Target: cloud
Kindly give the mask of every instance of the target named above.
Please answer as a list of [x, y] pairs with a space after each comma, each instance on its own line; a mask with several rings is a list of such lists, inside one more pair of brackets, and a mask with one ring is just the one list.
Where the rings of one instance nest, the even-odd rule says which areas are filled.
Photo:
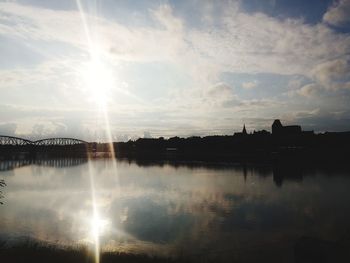
[[313, 83], [305, 85], [303, 87], [298, 90], [297, 89], [297, 94], [301, 95], [302, 96], [308, 97], [312, 97], [316, 96], [319, 92], [320, 88], [317, 84]]
[[212, 87], [208, 90], [208, 95], [212, 96], [213, 97], [223, 97], [232, 96], [233, 92], [232, 88], [227, 84], [225, 83], [218, 83]]
[[261, 100], [256, 99], [252, 99], [250, 100], [246, 100], [242, 101], [241, 106], [244, 106], [251, 109], [252, 111], [253, 109], [255, 110], [258, 108], [267, 108], [277, 106], [281, 106], [283, 103], [273, 100], [269, 99], [259, 99]]
[[350, 22], [350, 0], [337, 0], [339, 1], [334, 1], [334, 3], [327, 11], [324, 15], [323, 17], [323, 21], [331, 25], [337, 26], [341, 26]]
[[345, 56], [333, 60], [329, 60], [319, 64], [314, 67], [311, 72], [310, 79], [312, 82], [302, 86], [302, 82], [298, 81], [292, 81], [289, 86], [292, 90], [288, 93], [291, 95], [296, 94], [307, 97], [311, 98], [322, 94], [322, 93], [330, 95], [330, 92], [333, 92], [333, 96], [339, 92], [350, 89], [350, 69], [349, 56]]
[[242, 87], [245, 89], [252, 89], [256, 87], [258, 83], [257, 81], [250, 81], [248, 82], [244, 82], [242, 83]]
[[322, 85], [327, 89], [332, 89], [349, 88], [350, 80], [350, 69], [349, 56], [344, 56], [343, 58], [339, 58], [334, 60], [327, 61], [323, 63], [319, 64], [313, 69], [312, 73], [315, 79]]
[[159, 22], [162, 26], [163, 25], [166, 30], [171, 32], [178, 33], [176, 32], [182, 33], [183, 29], [183, 21], [180, 19], [174, 16], [172, 8], [169, 5], [165, 4], [161, 4], [156, 10], [152, 10], [151, 12], [155, 20]]
[[314, 130], [318, 132], [333, 131], [350, 131], [350, 126], [349, 111], [335, 111], [323, 110], [320, 108], [316, 108], [308, 110], [296, 111], [292, 113], [281, 116], [283, 119], [287, 120], [291, 123], [296, 123], [301, 124], [303, 129], [308, 130]]
[[143, 138], [152, 138], [151, 133], [148, 131], [144, 131]]
[[[227, 5], [220, 18], [220, 27], [214, 24], [204, 28], [185, 27], [183, 20], [175, 16], [170, 5], [161, 5], [156, 9], [149, 11], [150, 19], [155, 21], [157, 26], [153, 27], [128, 27], [120, 23], [109, 21], [102, 17], [95, 18], [87, 15], [87, 20], [92, 24], [93, 40], [97, 42], [100, 48], [117, 59], [136, 61], [152, 61], [167, 60], [178, 63], [192, 71], [196, 76], [205, 74], [210, 81], [210, 71], [217, 75], [221, 71], [244, 72], [267, 72], [283, 74], [306, 74], [312, 66], [323, 60], [346, 53], [350, 50], [348, 43], [350, 37], [337, 34], [327, 27], [321, 24], [313, 26], [305, 24], [300, 20], [292, 19], [280, 20], [260, 13], [252, 14], [247, 14], [240, 12], [236, 5]], [[37, 39], [47, 41], [61, 41], [86, 50], [87, 43], [79, 13], [75, 11], [54, 11], [47, 9], [24, 6], [12, 3], [1, 3], [1, 9], [4, 15], [12, 25], [4, 25], [0, 30], [3, 34], [12, 35], [28, 39]], [[195, 65], [202, 73], [195, 70]]]
[[349, 37], [337, 34], [327, 27], [320, 24], [312, 26], [303, 23], [303, 21], [293, 19], [279, 20], [259, 13], [257, 14], [249, 15], [242, 13], [234, 13], [229, 16], [222, 18], [222, 26], [209, 28], [202, 31], [193, 31], [190, 35], [192, 42], [196, 44], [199, 51], [207, 56], [224, 71], [239, 72], [247, 72], [251, 73], [266, 72], [278, 74], [296, 74], [309, 75], [312, 68], [322, 61], [328, 60], [337, 56], [334, 54], [346, 54], [349, 50]]
[[212, 107], [217, 109], [223, 107], [228, 107], [234, 105], [238, 105], [240, 102], [237, 96], [237, 95], [234, 94], [233, 90], [228, 84], [221, 82], [222, 83], [218, 83], [210, 88], [205, 94], [204, 92], [203, 99], [204, 107]]
[[0, 124], [0, 135], [15, 136], [16, 131], [17, 127], [18, 126], [14, 123], [4, 123]]
[[[317, 89], [332, 90], [335, 95], [350, 87], [349, 71], [350, 35], [338, 33], [324, 23], [310, 25], [299, 19], [284, 19], [272, 17], [261, 13], [244, 14], [238, 4], [220, 1], [220, 10], [209, 4], [196, 6], [204, 24], [194, 25], [192, 20], [185, 16], [181, 16], [177, 10], [169, 4], [164, 4], [144, 10], [149, 23], [142, 25], [128, 25], [120, 21], [85, 13], [91, 35], [92, 45], [102, 60], [106, 62], [118, 80], [110, 98], [112, 102], [110, 106], [111, 124], [121, 135], [133, 136], [135, 132], [141, 136], [143, 131], [151, 130], [153, 134], [178, 134], [185, 126], [187, 131], [206, 131], [208, 126], [227, 127], [234, 125], [226, 118], [234, 114], [240, 119], [249, 117], [265, 119], [276, 105], [284, 104], [283, 111], [290, 111], [294, 102], [277, 92], [261, 96], [263, 87], [251, 97], [244, 97], [244, 92], [257, 86], [260, 80], [243, 82], [241, 91], [234, 90], [220, 78], [224, 72], [246, 74], [267, 73], [271, 75], [302, 76], [303, 81], [293, 83], [289, 88], [303, 96], [312, 97], [317, 94]], [[48, 111], [30, 110], [25, 114], [27, 124], [18, 125], [17, 132], [29, 134], [32, 130], [33, 122], [45, 125], [42, 133], [63, 134], [74, 133], [74, 120], [80, 119], [78, 132], [83, 132], [87, 126], [92, 134], [92, 119], [89, 115], [93, 110], [94, 105], [89, 99], [90, 94], [84, 88], [79, 70], [89, 59], [89, 47], [79, 12], [75, 10], [56, 10], [12, 3], [0, 3], [0, 35], [24, 43], [44, 56], [44, 61], [36, 62], [31, 66], [0, 70], [1, 103], [33, 108], [38, 105]], [[172, 65], [170, 77], [152, 71], [148, 75], [152, 78], [163, 78], [159, 87], [136, 87], [131, 79], [127, 79], [124, 68], [147, 67], [152, 64]], [[148, 103], [133, 94], [141, 90], [155, 100]], [[9, 115], [16, 116], [16, 123], [24, 119], [15, 110]], [[334, 108], [339, 106], [326, 101], [323, 107]], [[180, 75], [187, 81], [177, 83], [174, 79]], [[68, 109], [77, 117], [70, 118]], [[128, 83], [127, 87], [118, 84], [122, 82]], [[160, 96], [158, 90], [162, 90], [165, 96]], [[136, 74], [130, 74], [133, 79]]]
[[[1, 34], [14, 37], [25, 40], [33, 40], [58, 41], [79, 46], [87, 46], [86, 40], [83, 29], [81, 26], [81, 22], [77, 12], [67, 11], [62, 11], [64, 10], [57, 11], [49, 9], [32, 7], [15, 3], [0, 3], [0, 14], [2, 19], [2, 23], [0, 29]], [[61, 21], [60, 24], [56, 22]]]

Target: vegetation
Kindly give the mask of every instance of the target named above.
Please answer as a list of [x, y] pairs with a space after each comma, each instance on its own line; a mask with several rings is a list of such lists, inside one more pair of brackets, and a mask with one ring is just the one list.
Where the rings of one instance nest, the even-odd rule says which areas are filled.
[[[44, 262], [57, 263], [61, 262], [70, 263], [94, 263], [95, 261], [93, 253], [83, 246], [74, 248], [52, 245], [29, 240], [13, 246], [7, 246], [5, 242], [0, 243], [0, 256], [1, 262], [12, 263], [26, 263], [33, 262], [37, 263]], [[115, 262], [122, 263], [134, 263], [138, 262], [143, 263], [171, 263], [182, 262], [186, 263], [191, 261], [185, 259], [158, 257], [142, 254], [134, 254], [119, 252], [103, 252], [100, 256], [100, 263], [107, 263]]]
[[[4, 187], [6, 184], [4, 180], [0, 180], [0, 187]], [[2, 199], [4, 197], [1, 190], [0, 191], [0, 199]], [[0, 204], [2, 204], [4, 203], [0, 201]]]

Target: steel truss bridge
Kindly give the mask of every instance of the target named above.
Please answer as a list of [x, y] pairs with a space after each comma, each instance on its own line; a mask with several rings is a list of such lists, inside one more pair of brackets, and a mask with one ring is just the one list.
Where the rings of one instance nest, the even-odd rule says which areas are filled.
[[50, 138], [33, 141], [21, 138], [9, 136], [0, 135], [0, 146], [63, 146], [82, 145], [86, 145], [89, 143], [87, 142], [82, 140], [71, 138]]

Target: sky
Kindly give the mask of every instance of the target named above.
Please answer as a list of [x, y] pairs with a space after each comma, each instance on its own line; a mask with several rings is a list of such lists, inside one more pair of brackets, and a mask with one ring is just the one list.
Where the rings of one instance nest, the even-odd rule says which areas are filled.
[[35, 139], [51, 137], [73, 137], [91, 141], [101, 141], [105, 140], [124, 141], [138, 137], [228, 135], [241, 130], [244, 123], [249, 131], [265, 129], [269, 130], [274, 119], [279, 118], [283, 124], [300, 124], [304, 130], [313, 130], [317, 132], [350, 130], [350, 0], [293, 0], [256, 0], [218, 1], [196, 0], [183, 1], [109, 0], [19, 0], [0, 2], [0, 134]]

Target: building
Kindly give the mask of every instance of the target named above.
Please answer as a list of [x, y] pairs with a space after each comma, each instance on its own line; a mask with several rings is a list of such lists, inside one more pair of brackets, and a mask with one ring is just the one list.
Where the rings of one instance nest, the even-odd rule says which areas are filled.
[[265, 130], [256, 131], [254, 130], [253, 134], [256, 135], [270, 135], [271, 133]]
[[247, 133], [246, 129], [245, 124], [244, 124], [242, 132], [243, 135], [247, 135]]
[[280, 120], [278, 119], [277, 119], [273, 122], [272, 127], [272, 134], [275, 135], [297, 135], [302, 133], [302, 131], [301, 126], [297, 125], [283, 126]]
[[239, 136], [244, 136], [248, 135], [245, 125], [245, 123], [242, 130], [242, 132], [238, 132], [234, 133], [234, 135]]

